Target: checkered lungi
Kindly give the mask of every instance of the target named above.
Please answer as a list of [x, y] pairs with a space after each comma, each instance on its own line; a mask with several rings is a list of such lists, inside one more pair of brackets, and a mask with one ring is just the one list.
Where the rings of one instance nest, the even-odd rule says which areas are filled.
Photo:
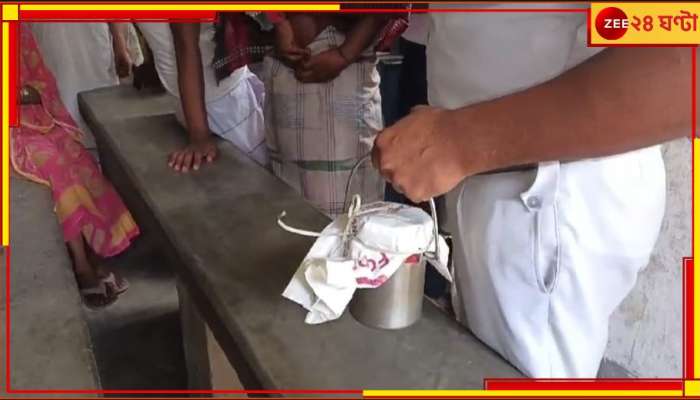
[[[263, 77], [266, 92], [265, 111], [266, 139], [272, 170], [275, 174], [297, 190], [300, 194], [326, 214], [333, 217], [344, 212], [345, 189], [352, 168], [360, 158], [370, 152], [377, 132], [383, 128], [379, 84], [380, 80], [375, 58], [368, 52], [366, 57], [348, 67], [333, 81], [319, 84], [306, 84], [298, 82], [294, 76], [294, 71], [270, 56], [264, 59]], [[384, 192], [384, 182], [369, 161], [356, 170], [349, 195], [360, 194], [364, 203], [381, 200]], [[344, 35], [333, 27], [329, 27], [317, 36], [309, 46], [313, 54], [343, 44]]]

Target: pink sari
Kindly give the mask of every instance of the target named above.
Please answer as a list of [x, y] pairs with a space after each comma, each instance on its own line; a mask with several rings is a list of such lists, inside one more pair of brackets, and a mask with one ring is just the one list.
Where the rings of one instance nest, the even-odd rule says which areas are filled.
[[44, 63], [39, 50], [29, 28], [22, 26], [20, 30], [20, 85], [34, 87], [41, 94], [41, 104], [20, 106], [20, 127], [10, 129], [11, 160], [14, 170], [23, 177], [50, 187], [55, 205], [55, 210], [66, 241], [72, 240], [82, 234], [89, 246], [101, 257], [113, 256], [125, 250], [139, 233], [139, 229], [114, 188], [101, 173], [95, 161], [80, 141], [82, 134], [61, 101], [54, 77]]

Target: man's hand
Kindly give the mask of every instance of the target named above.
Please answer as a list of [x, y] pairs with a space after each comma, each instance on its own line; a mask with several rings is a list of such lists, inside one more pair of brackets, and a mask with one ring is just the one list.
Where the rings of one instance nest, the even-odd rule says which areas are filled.
[[132, 68], [133, 62], [127, 50], [123, 49], [119, 51], [115, 51], [115, 67], [117, 74], [119, 78], [125, 78], [129, 76]]
[[418, 203], [447, 192], [457, 185], [467, 174], [463, 161], [465, 155], [460, 153], [460, 146], [454, 143], [454, 133], [447, 129], [450, 111], [435, 107], [419, 106], [414, 108], [410, 114], [379, 134], [376, 139], [372, 154], [373, 163], [383, 177], [398, 191], [414, 202]]
[[350, 63], [343, 55], [338, 48], [333, 48], [311, 56], [307, 60], [300, 63], [295, 70], [295, 76], [300, 82], [307, 83], [319, 83], [331, 81], [337, 77]]
[[449, 111], [431, 107], [418, 107], [411, 114], [378, 135], [373, 152], [374, 164], [385, 178], [414, 202], [447, 192], [466, 177], [479, 173], [547, 161], [570, 161], [614, 155], [658, 144], [679, 137], [687, 136], [691, 130], [691, 114], [688, 106], [691, 102], [691, 50], [683, 48], [611, 48], [547, 82], [512, 94]]
[[168, 165], [176, 171], [186, 173], [191, 169], [197, 171], [204, 162], [209, 163], [213, 162], [218, 155], [218, 149], [211, 134], [203, 139], [193, 141], [185, 147], [172, 153], [169, 157]]

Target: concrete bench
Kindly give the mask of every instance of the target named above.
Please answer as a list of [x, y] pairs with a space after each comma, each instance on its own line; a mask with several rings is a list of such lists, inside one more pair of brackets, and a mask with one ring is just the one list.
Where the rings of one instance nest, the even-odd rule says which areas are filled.
[[164, 258], [172, 265], [178, 276], [185, 337], [202, 345], [211, 331], [216, 341], [208, 354], [195, 351], [193, 344], [185, 343], [186, 358], [190, 367], [190, 388], [235, 389], [234, 382], [212, 380], [212, 349], [221, 349], [246, 389], [267, 389], [482, 388], [484, 377], [520, 377], [517, 371], [430, 303], [425, 304], [422, 319], [412, 327], [397, 331], [374, 330], [359, 324], [347, 313], [337, 321], [317, 326], [304, 324], [305, 310], [280, 296], [282, 291], [312, 243], [311, 239], [288, 234], [275, 224], [280, 211], [287, 210], [290, 223], [318, 230], [328, 223], [327, 219], [282, 182], [227, 143], [221, 143], [219, 160], [196, 173], [180, 176], [169, 169], [166, 163], [168, 153], [185, 142], [185, 135], [172, 114], [172, 106], [163, 95], [147, 95], [124, 86], [90, 91], [79, 95], [81, 112], [95, 134], [104, 171], [119, 189], [140, 224], [147, 232], [158, 237]]
[[[5, 329], [6, 313], [10, 313], [10, 378], [9, 387], [13, 390], [92, 390], [100, 388], [99, 380], [82, 303], [60, 227], [53, 211], [54, 205], [48, 188], [13, 176], [10, 182], [10, 233], [10, 310], [5, 309], [6, 294], [3, 286], [0, 307], [2, 345], [5, 345]], [[0, 273], [4, 282], [7, 267], [3, 253]]]

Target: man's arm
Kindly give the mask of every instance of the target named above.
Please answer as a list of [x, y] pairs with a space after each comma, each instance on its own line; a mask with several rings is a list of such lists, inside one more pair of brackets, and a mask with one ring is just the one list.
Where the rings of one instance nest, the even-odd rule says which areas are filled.
[[341, 53], [350, 63], [355, 62], [366, 48], [372, 43], [388, 20], [389, 16], [380, 14], [378, 15], [368, 15], [361, 18], [355, 23], [347, 34], [344, 43], [338, 48]]
[[112, 38], [115, 65], [115, 69], [119, 78], [125, 78], [129, 76], [132, 64], [131, 58], [129, 54], [126, 36], [128, 27], [126, 23], [109, 23], [109, 28]]
[[169, 166], [177, 171], [188, 172], [190, 168], [197, 171], [203, 162], [212, 162], [218, 154], [216, 144], [208, 126], [205, 100], [203, 70], [199, 45], [200, 23], [170, 23], [176, 53], [180, 98], [186, 122], [189, 139], [189, 144], [183, 149], [173, 152], [169, 158]]
[[275, 49], [277, 58], [290, 68], [295, 68], [298, 63], [310, 56], [310, 50], [307, 48], [301, 48], [298, 44], [297, 40], [295, 37], [293, 28], [290, 21], [284, 17], [281, 13], [267, 13], [270, 14], [280, 14], [274, 19], [275, 43]]
[[361, 54], [372, 42], [381, 30], [389, 17], [379, 14], [370, 14], [357, 19], [347, 33], [343, 44], [336, 48], [330, 49], [310, 57], [305, 61], [301, 63], [301, 67], [296, 69], [296, 76], [299, 81], [308, 83], [317, 82], [326, 82], [335, 78], [348, 66], [357, 60]]
[[603, 52], [551, 81], [508, 96], [451, 111], [432, 107], [421, 107], [379, 135], [373, 153], [373, 161], [385, 178], [414, 201], [422, 201], [450, 190], [466, 177], [491, 170], [552, 160], [568, 161], [617, 154], [664, 142], [674, 138], [691, 135], [691, 50], [682, 48], [614, 48]]

